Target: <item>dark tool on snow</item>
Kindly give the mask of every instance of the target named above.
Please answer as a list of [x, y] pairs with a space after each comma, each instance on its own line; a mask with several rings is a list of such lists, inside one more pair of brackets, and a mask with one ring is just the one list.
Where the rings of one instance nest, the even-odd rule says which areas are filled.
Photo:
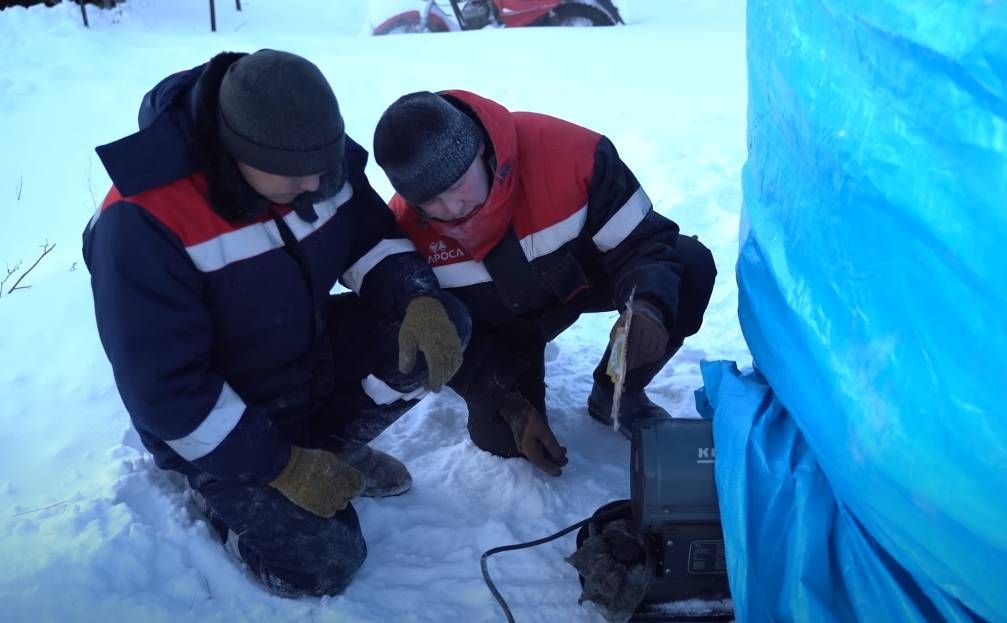
[[481, 562], [484, 579], [510, 622], [515, 620], [489, 577], [486, 560], [492, 554], [544, 544], [579, 528], [576, 552], [566, 560], [579, 571], [583, 591], [580, 601], [593, 601], [608, 622], [642, 621], [669, 622], [727, 621], [733, 618], [727, 577], [725, 555], [714, 476], [714, 456], [711, 421], [702, 419], [664, 419], [644, 421], [634, 425], [631, 449], [631, 499], [608, 503], [591, 517], [552, 535], [532, 542], [495, 548], [484, 553]]

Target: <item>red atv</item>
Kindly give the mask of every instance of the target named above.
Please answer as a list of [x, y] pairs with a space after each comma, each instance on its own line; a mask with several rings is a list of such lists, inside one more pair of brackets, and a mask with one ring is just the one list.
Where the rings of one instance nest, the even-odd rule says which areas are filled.
[[474, 30], [487, 27], [554, 26], [610, 26], [623, 22], [612, 0], [449, 0], [452, 14], [448, 14], [441, 3], [431, 0], [425, 0], [424, 9], [404, 12], [389, 18], [375, 28], [372, 34], [379, 35], [424, 32], [447, 32], [465, 30]]

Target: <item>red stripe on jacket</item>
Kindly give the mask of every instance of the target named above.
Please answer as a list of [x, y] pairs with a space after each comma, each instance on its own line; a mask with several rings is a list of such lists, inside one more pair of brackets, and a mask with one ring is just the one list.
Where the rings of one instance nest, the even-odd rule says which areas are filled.
[[[189, 247], [245, 227], [248, 223], [231, 223], [210, 209], [206, 179], [201, 172], [168, 184], [124, 198], [116, 187], [112, 186], [102, 203], [102, 212], [118, 202], [124, 201], [138, 205], [151, 214], [171, 231], [178, 235], [184, 246]], [[292, 209], [288, 206], [275, 206], [282, 217]], [[262, 214], [253, 222], [263, 222], [272, 218], [267, 214]]]

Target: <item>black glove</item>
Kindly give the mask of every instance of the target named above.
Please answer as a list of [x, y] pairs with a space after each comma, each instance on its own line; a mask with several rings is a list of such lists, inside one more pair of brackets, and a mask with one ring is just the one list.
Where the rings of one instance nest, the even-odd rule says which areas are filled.
[[566, 449], [558, 443], [545, 418], [519, 391], [512, 391], [506, 395], [500, 409], [500, 415], [510, 425], [518, 450], [537, 468], [553, 476], [561, 476], [561, 467], [567, 465]]
[[[666, 354], [669, 338], [667, 331], [664, 326], [663, 314], [656, 306], [642, 299], [637, 299], [632, 303], [633, 313], [627, 343], [626, 357], [628, 370], [632, 370], [658, 361]], [[621, 315], [614, 326], [610, 335], [610, 339], [614, 336], [617, 329], [624, 325], [625, 315]]]

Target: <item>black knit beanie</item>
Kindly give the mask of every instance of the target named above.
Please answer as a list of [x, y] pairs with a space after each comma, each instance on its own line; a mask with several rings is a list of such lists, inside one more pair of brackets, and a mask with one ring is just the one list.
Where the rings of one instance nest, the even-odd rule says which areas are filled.
[[457, 182], [473, 162], [483, 141], [483, 134], [476, 122], [442, 96], [429, 92], [416, 92], [401, 97], [386, 110], [377, 124], [374, 140], [374, 157], [385, 172], [395, 190], [410, 204], [418, 206], [431, 200]]
[[302, 57], [286, 52], [264, 49], [239, 59], [229, 67], [220, 84], [218, 134], [225, 148], [232, 157], [253, 167], [276, 175], [299, 176], [330, 172], [342, 179], [345, 136], [344, 125], [334, 93], [318, 67]]

